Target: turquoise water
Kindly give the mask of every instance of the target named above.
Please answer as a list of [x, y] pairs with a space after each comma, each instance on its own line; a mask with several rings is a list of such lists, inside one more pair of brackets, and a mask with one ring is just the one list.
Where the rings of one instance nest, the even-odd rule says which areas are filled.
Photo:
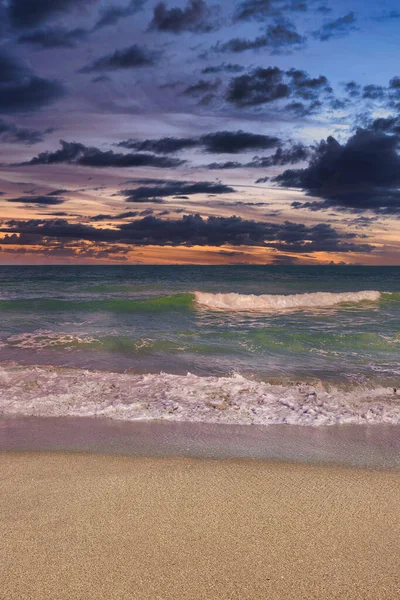
[[[187, 374], [225, 376], [235, 373], [275, 382], [318, 379], [346, 384], [367, 383], [400, 386], [400, 267], [297, 267], [245, 266], [216, 267], [186, 266], [93, 266], [39, 267], [0, 267], [0, 362], [8, 364], [65, 366], [120, 372]], [[268, 295], [267, 304], [271, 304], [269, 296], [326, 293], [363, 292], [382, 292], [377, 300], [355, 300], [324, 306], [320, 295], [309, 297], [307, 307], [298, 299], [287, 308], [274, 305], [255, 310], [251, 307], [238, 310], [236, 297], [224, 297], [225, 306], [221, 309], [214, 296], [207, 296], [213, 306], [200, 305], [195, 292], [214, 294], [240, 294], [240, 304], [246, 307], [249, 295]]]

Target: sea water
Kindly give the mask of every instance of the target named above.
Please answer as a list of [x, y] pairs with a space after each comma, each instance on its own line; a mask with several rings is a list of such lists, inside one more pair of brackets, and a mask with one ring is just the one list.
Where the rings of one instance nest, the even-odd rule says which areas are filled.
[[234, 266], [56, 266], [0, 267], [0, 410], [4, 414], [92, 416], [97, 415], [126, 420], [149, 419], [263, 424], [278, 423], [324, 425], [339, 423], [400, 423], [400, 267], [303, 266]]

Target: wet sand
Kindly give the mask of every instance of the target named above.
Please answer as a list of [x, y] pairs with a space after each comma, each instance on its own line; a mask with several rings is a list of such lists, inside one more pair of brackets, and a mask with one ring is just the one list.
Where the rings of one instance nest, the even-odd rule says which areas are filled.
[[400, 471], [308, 465], [257, 460], [219, 460], [184, 458], [130, 457], [78, 453], [30, 452], [0, 452], [0, 597], [9, 600], [110, 600], [117, 599], [180, 600], [270, 600], [351, 599], [374, 600], [397, 599], [400, 595]]
[[376, 425], [341, 425], [326, 427], [310, 427], [291, 425], [232, 425], [190, 422], [148, 421], [121, 421], [103, 418], [63, 417], [2, 417], [0, 421], [0, 451], [48, 451], [85, 452], [101, 454], [114, 454], [141, 457], [171, 457], [227, 459], [244, 458], [350, 466], [374, 468], [400, 468], [400, 426], [388, 424]]

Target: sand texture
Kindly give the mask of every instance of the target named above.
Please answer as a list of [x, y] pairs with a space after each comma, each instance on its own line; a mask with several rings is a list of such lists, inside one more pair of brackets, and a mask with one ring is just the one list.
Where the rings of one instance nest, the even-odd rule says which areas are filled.
[[127, 599], [176, 600], [273, 600], [352, 599], [369, 600], [398, 599], [400, 595], [400, 472], [314, 466], [255, 461], [136, 458], [82, 454], [30, 453], [2, 453], [0, 457], [0, 597], [9, 600], [123, 600]]

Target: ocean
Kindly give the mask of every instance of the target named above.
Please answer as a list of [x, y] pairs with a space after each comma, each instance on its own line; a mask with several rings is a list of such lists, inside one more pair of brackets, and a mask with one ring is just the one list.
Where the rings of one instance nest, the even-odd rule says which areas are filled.
[[321, 426], [342, 423], [400, 423], [400, 267], [322, 266], [233, 266], [52, 266], [0, 267], [0, 411], [5, 415], [72, 416], [101, 416], [123, 420], [158, 420], [250, 424], [289, 424]]

